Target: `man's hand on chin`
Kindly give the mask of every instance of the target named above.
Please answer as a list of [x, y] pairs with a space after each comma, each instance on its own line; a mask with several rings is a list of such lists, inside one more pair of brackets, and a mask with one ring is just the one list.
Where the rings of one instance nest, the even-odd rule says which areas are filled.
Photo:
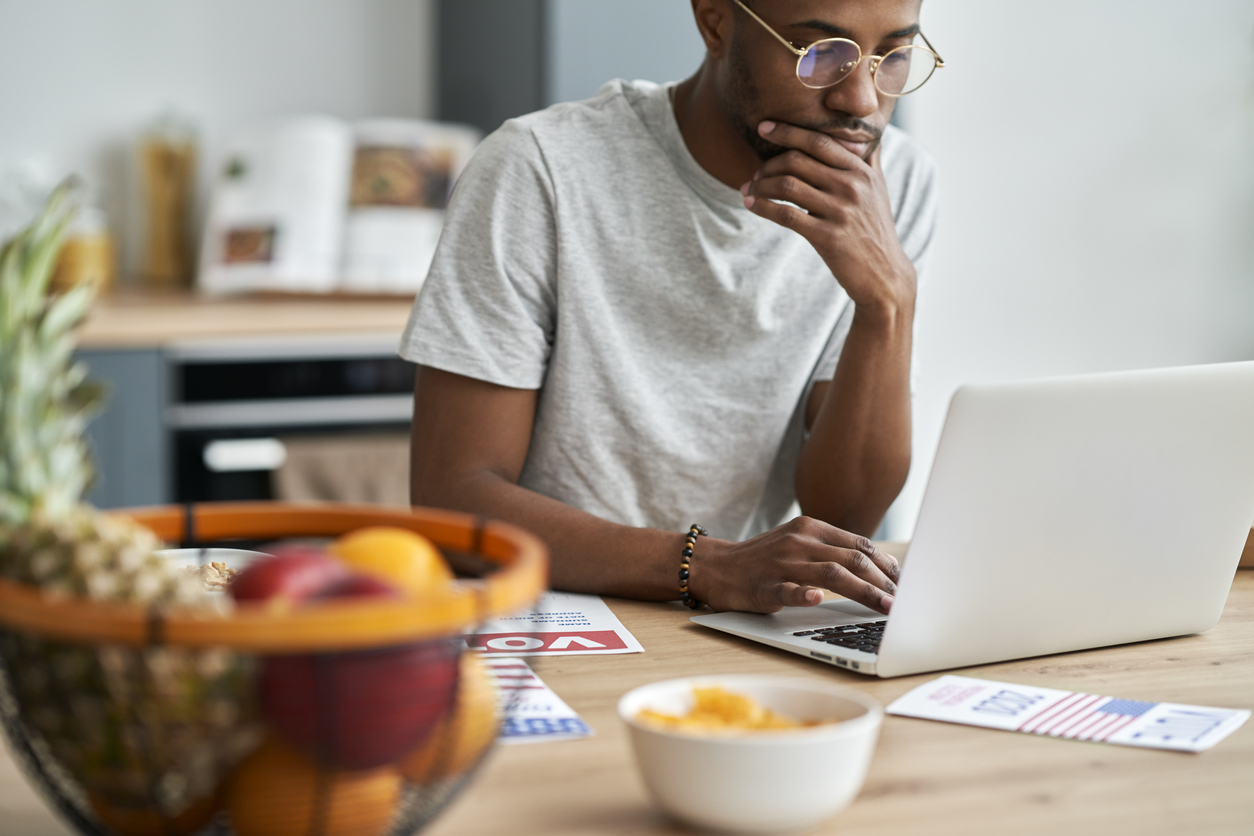
[[[788, 124], [763, 121], [758, 132], [772, 143], [790, 149], [768, 160], [741, 190], [748, 210], [802, 235], [813, 245], [852, 300], [861, 310], [882, 309], [890, 314], [913, 309], [917, 282], [915, 268], [899, 244], [886, 183], [880, 163], [880, 148], [876, 137], [853, 136], [842, 138]], [[868, 152], [866, 161], [857, 152]]]

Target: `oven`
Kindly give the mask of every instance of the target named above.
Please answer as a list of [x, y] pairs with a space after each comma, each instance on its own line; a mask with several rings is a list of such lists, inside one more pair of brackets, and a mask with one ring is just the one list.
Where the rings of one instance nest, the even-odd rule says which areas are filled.
[[[395, 336], [343, 335], [339, 336], [199, 341], [173, 344], [165, 349], [168, 389], [164, 418], [168, 441], [173, 499], [178, 502], [317, 498], [346, 498], [343, 491], [328, 482], [325, 496], [280, 497], [275, 475], [292, 466], [293, 449], [299, 448], [301, 457], [317, 459], [321, 450], [343, 457], [357, 443], [375, 450], [380, 439], [388, 439], [387, 455], [369, 466], [392, 484], [408, 482], [407, 438], [412, 415], [415, 366], [397, 356]], [[325, 479], [335, 481], [337, 467], [346, 478], [343, 466], [328, 460]], [[381, 497], [367, 494], [358, 499], [377, 500]]]

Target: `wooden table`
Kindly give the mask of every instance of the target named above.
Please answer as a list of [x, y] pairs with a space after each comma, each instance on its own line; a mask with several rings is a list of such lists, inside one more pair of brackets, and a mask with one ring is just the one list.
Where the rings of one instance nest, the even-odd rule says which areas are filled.
[[[1254, 723], [1248, 723], [1208, 753], [1195, 755], [1059, 740], [887, 716], [866, 785], [855, 803], [817, 832], [845, 836], [881, 834], [1139, 834], [1248, 834], [1254, 832]], [[614, 711], [618, 696], [637, 685], [678, 676], [729, 673], [776, 673], [839, 682], [872, 695], [885, 704], [936, 674], [888, 680], [870, 679], [690, 624], [682, 607], [609, 599], [610, 606], [647, 649], [645, 654], [534, 659], [540, 676], [597, 730], [592, 739], [500, 747], [476, 781], [426, 832], [432, 836], [569, 836], [688, 833], [653, 809], [635, 772], [625, 733]], [[1201, 635], [966, 669], [967, 675], [1146, 700], [1245, 708], [1254, 707], [1254, 571], [1238, 573], [1220, 624]], [[7, 836], [63, 836], [68, 833], [25, 786], [5, 752], [0, 754], [0, 834]]]
[[[919, 834], [970, 836], [977, 834], [1254, 834], [1254, 722], [1250, 722], [1209, 752], [1196, 755], [1061, 740], [896, 717], [886, 717], [867, 782], [855, 803], [816, 832], [844, 836]], [[500, 747], [476, 782], [427, 832], [432, 836], [485, 836], [688, 833], [653, 809], [635, 772], [625, 731], [616, 715], [616, 699], [635, 686], [678, 676], [735, 673], [774, 673], [840, 682], [887, 703], [938, 674], [874, 680], [688, 623], [689, 612], [678, 606], [609, 599], [611, 608], [647, 649], [642, 655], [534, 659], [539, 675], [597, 730], [594, 739]], [[1254, 572], [1240, 571], [1219, 625], [1201, 635], [965, 669], [964, 675], [1139, 699], [1254, 709]]]

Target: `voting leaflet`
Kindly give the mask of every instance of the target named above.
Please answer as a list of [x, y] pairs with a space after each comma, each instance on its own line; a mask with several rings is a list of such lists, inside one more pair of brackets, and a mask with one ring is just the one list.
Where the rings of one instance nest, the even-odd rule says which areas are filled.
[[482, 660], [494, 678], [498, 689], [498, 700], [503, 719], [498, 739], [500, 743], [519, 743], [573, 739], [591, 736], [595, 732], [529, 668], [526, 662], [518, 658], [487, 657]]
[[623, 625], [599, 596], [547, 591], [532, 609], [484, 623], [476, 632], [465, 637], [469, 646], [486, 655], [496, 654], [514, 656], [550, 656], [616, 654], [643, 652], [643, 647]]
[[1190, 752], [1200, 752], [1210, 748], [1244, 724], [1252, 712], [1244, 710], [1141, 701], [947, 675], [913, 689], [887, 707], [890, 714], [1085, 741]]

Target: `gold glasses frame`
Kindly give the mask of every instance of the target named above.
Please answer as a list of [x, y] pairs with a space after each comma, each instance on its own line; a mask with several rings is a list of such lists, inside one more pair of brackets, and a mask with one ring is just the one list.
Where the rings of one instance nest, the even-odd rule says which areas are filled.
[[[837, 85], [850, 77], [864, 59], [868, 59], [873, 83], [880, 94], [893, 98], [904, 96], [921, 88], [931, 76], [930, 73], [923, 83], [904, 93], [888, 93], [878, 86], [877, 72], [884, 59], [894, 53], [914, 49], [923, 50], [930, 53], [935, 59], [936, 64], [933, 70], [944, 68], [945, 62], [935, 50], [922, 32], [918, 33], [927, 46], [907, 45], [890, 50], [882, 56], [874, 55], [864, 55], [859, 44], [847, 38], [827, 38], [816, 41], [802, 49], [787, 40], [755, 13], [741, 0], [733, 0], [736, 4], [763, 27], [791, 52], [797, 56], [796, 74], [800, 83], [811, 89], [824, 89]], [[852, 63], [840, 78], [830, 84], [822, 85], [813, 85], [806, 82], [801, 76], [801, 63], [811, 50], [823, 43], [850, 43], [857, 51], [858, 59]]]

